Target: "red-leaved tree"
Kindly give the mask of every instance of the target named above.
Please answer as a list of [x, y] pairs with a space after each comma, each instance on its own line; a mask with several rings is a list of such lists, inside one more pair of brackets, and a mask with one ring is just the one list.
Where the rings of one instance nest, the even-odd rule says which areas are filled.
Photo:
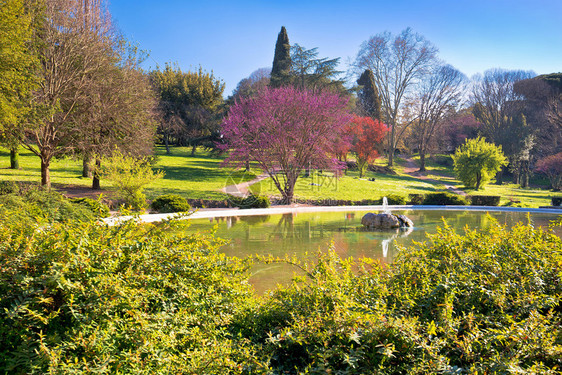
[[387, 126], [380, 121], [369, 117], [355, 117], [353, 120], [353, 133], [354, 137], [352, 150], [356, 157], [358, 167], [360, 174], [360, 178], [362, 178], [370, 162], [374, 161], [379, 155], [379, 150], [382, 146], [383, 140], [388, 130]]
[[224, 163], [238, 167], [245, 165], [248, 160], [257, 162], [262, 170], [270, 176], [282, 196], [284, 203], [290, 204], [293, 200], [295, 184], [302, 171], [309, 168], [328, 169], [341, 169], [343, 164], [335, 158], [338, 144], [347, 140], [341, 138], [343, 131], [352, 118], [347, 108], [347, 100], [335, 94], [326, 92], [314, 93], [306, 90], [302, 91], [292, 87], [266, 88], [251, 97], [243, 98], [230, 108], [228, 115], [224, 120], [222, 129], [225, 142], [221, 147], [230, 152]]
[[551, 183], [551, 187], [555, 190], [559, 190], [562, 189], [562, 152], [556, 154], [545, 157], [537, 161], [535, 169], [538, 172], [545, 174], [549, 179]]

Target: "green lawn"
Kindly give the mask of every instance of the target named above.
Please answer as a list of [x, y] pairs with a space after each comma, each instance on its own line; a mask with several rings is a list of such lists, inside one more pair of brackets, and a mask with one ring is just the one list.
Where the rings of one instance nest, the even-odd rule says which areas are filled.
[[[349, 171], [347, 174], [336, 180], [331, 173], [324, 173], [321, 175], [315, 175], [309, 178], [300, 178], [297, 182], [294, 195], [298, 198], [309, 199], [327, 199], [350, 200], [377, 199], [392, 194], [398, 194], [406, 197], [411, 193], [425, 193], [439, 191], [443, 189], [443, 185], [439, 183], [427, 181], [423, 181], [410, 176], [400, 174], [395, 176], [391, 175], [378, 174], [373, 172], [367, 172], [363, 178], [359, 179], [357, 171]], [[265, 179], [252, 190], [263, 194], [281, 196], [270, 179]], [[374, 181], [369, 181], [368, 178], [374, 178]]]
[[[332, 173], [315, 174], [310, 178], [299, 178], [295, 192], [296, 197], [306, 199], [327, 199], [350, 200], [377, 199], [394, 193], [407, 197], [410, 193], [427, 193], [445, 190], [443, 183], [462, 188], [462, 183], [455, 179], [451, 167], [440, 165], [428, 160], [426, 176], [436, 181], [426, 181], [404, 174], [405, 160], [397, 158], [395, 169], [398, 175], [387, 175], [367, 172], [363, 179], [359, 179], [356, 171], [350, 171], [338, 180], [334, 179]], [[221, 191], [226, 185], [251, 180], [260, 172], [254, 168], [250, 174], [221, 167], [223, 158], [199, 149], [195, 157], [190, 156], [191, 148], [171, 148], [171, 155], [166, 155], [163, 147], [156, 147], [157, 158], [155, 168], [164, 170], [165, 177], [152, 183], [146, 190], [148, 198], [152, 199], [163, 194], [178, 194], [188, 198], [211, 199], [225, 199], [226, 195]], [[496, 185], [490, 184], [480, 191], [466, 190], [470, 194], [502, 196], [501, 205], [514, 201], [520, 201], [522, 205], [532, 207], [549, 205], [551, 196], [556, 194], [544, 189], [522, 189], [513, 184]], [[28, 151], [21, 150], [20, 162], [21, 170], [9, 170], [9, 152], [5, 149], [0, 149], [0, 180], [10, 180], [40, 182], [40, 159]], [[66, 185], [90, 187], [91, 179], [81, 177], [81, 161], [68, 158], [53, 160], [51, 167], [51, 179], [54, 187], [59, 188]], [[251, 188], [257, 193], [275, 196], [281, 196], [269, 178]], [[102, 188], [111, 189], [111, 183], [102, 180]], [[385, 165], [384, 159], [377, 159], [377, 165]], [[536, 179], [541, 184], [544, 180]]]

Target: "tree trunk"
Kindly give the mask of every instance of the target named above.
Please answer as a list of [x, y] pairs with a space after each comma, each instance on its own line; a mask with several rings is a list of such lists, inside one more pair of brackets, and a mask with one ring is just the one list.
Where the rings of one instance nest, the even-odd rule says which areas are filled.
[[92, 178], [91, 155], [87, 154], [83, 156], [83, 164], [82, 177], [91, 178]]
[[99, 190], [101, 189], [100, 182], [100, 173], [101, 163], [101, 159], [97, 158], [96, 157], [95, 164], [95, 168], [93, 173], [92, 188], [94, 190]]
[[192, 148], [191, 156], [195, 156], [196, 149], [197, 145], [195, 143], [194, 145], [193, 143]]
[[503, 183], [503, 168], [499, 171], [498, 171], [495, 177], [496, 179], [496, 184], [498, 185], [502, 185]]
[[245, 167], [245, 172], [250, 172], [250, 161], [248, 160], [246, 160]]
[[20, 168], [19, 163], [19, 157], [18, 146], [15, 147], [10, 149], [10, 169], [18, 169]]
[[426, 171], [425, 162], [425, 151], [422, 151], [420, 148], [420, 166], [419, 171]]
[[480, 188], [481, 181], [482, 177], [481, 173], [478, 172], [476, 175], [476, 190], [479, 190]]
[[522, 188], [526, 188], [529, 187], [529, 180], [530, 174], [529, 165], [529, 161], [524, 159], [521, 163], [521, 176], [520, 178], [521, 180], [520, 184]]
[[50, 159], [48, 160], [45, 158], [41, 158], [41, 185], [46, 188], [49, 189], [51, 188], [50, 173], [49, 164], [50, 166]]
[[169, 144], [169, 136], [167, 132], [164, 135], [164, 139], [166, 150], [166, 154], [169, 155], [171, 154]]

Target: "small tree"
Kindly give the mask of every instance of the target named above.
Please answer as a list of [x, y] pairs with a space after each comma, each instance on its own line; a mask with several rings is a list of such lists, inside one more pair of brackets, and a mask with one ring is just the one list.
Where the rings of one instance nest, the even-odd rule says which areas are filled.
[[454, 169], [459, 179], [464, 183], [466, 187], [478, 189], [490, 181], [491, 177], [507, 164], [507, 159], [504, 155], [501, 147], [485, 141], [486, 138], [478, 137], [475, 139], [469, 139], [462, 145], [458, 147], [452, 157], [454, 162]]
[[535, 169], [537, 172], [545, 174], [549, 178], [551, 185], [552, 189], [557, 190], [562, 189], [562, 152], [556, 154], [545, 157], [537, 161]]
[[117, 149], [101, 170], [103, 177], [113, 182], [118, 191], [119, 197], [124, 200], [127, 205], [136, 210], [141, 210], [146, 208], [146, 197], [143, 192], [144, 188], [153, 181], [161, 178], [165, 175], [163, 171], [153, 171], [148, 159], [135, 157], [121, 153]]
[[357, 163], [360, 174], [360, 178], [362, 178], [370, 162], [374, 161], [379, 155], [379, 150], [382, 146], [382, 142], [388, 130], [388, 127], [378, 120], [374, 120], [369, 117], [356, 117], [353, 121], [354, 126], [353, 129], [354, 140], [352, 150], [356, 156]]
[[336, 146], [342, 142], [342, 133], [352, 118], [347, 109], [347, 100], [335, 94], [325, 92], [315, 93], [306, 90], [302, 91], [289, 86], [277, 88], [267, 88], [250, 98], [243, 98], [230, 108], [229, 113], [223, 124], [223, 134], [225, 142], [221, 147], [226, 150], [230, 150], [230, 154], [225, 161], [239, 167], [245, 165], [248, 160], [256, 161], [262, 170], [269, 175], [280, 192], [285, 203], [292, 203], [295, 183], [302, 171], [308, 168], [341, 168], [341, 164], [333, 157], [336, 153]]

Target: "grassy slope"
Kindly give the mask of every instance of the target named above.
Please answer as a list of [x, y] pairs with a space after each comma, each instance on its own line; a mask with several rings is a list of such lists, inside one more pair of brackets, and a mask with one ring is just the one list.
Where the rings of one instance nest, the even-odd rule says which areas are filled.
[[[367, 172], [365, 179], [358, 179], [358, 172], [350, 171], [336, 182], [329, 173], [311, 178], [300, 178], [297, 184], [296, 196], [309, 199], [340, 199], [351, 200], [374, 199], [391, 194], [398, 194], [406, 196], [410, 193], [425, 193], [444, 190], [443, 183], [459, 186], [463, 185], [453, 177], [452, 168], [438, 165], [428, 161], [428, 177], [442, 182], [423, 181], [403, 173], [403, 161], [398, 158], [396, 169], [399, 175], [393, 176]], [[228, 184], [245, 181], [255, 178], [255, 173], [234, 172], [230, 169], [221, 167], [222, 158], [199, 150], [195, 157], [189, 157], [190, 148], [172, 148], [172, 155], [166, 155], [162, 146], [156, 149], [158, 157], [155, 167], [164, 170], [166, 174], [165, 178], [152, 183], [146, 190], [147, 196], [151, 199], [159, 195], [172, 193], [179, 194], [188, 198], [215, 199], [223, 199], [227, 196], [220, 190]], [[502, 205], [512, 200], [518, 200], [527, 205], [534, 207], [550, 204], [550, 198], [554, 193], [547, 190], [535, 189], [521, 189], [513, 184], [500, 185], [490, 185], [479, 191], [465, 190], [470, 194], [502, 195]], [[20, 163], [22, 170], [9, 170], [9, 152], [0, 148], [0, 180], [40, 181], [40, 162], [36, 156], [25, 150], [21, 151]], [[51, 178], [54, 186], [73, 185], [88, 187], [91, 183], [90, 179], [81, 177], [81, 162], [68, 158], [53, 161], [51, 167]], [[254, 186], [253, 190], [262, 194], [279, 195], [271, 180], [267, 179]], [[102, 181], [102, 187], [112, 187], [107, 181]], [[377, 164], [384, 165], [384, 160], [378, 159]], [[368, 178], [376, 178], [369, 182]]]

